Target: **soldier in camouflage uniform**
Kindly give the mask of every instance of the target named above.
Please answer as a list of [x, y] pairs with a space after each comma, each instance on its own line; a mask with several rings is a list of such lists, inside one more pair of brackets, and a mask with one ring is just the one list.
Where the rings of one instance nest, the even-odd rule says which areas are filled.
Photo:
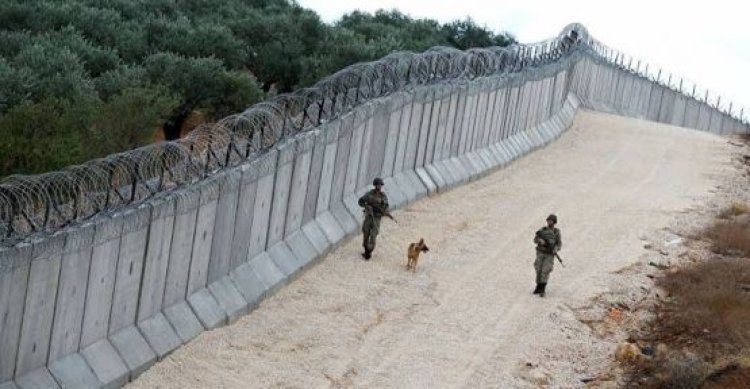
[[545, 297], [545, 291], [550, 272], [553, 270], [555, 255], [561, 248], [562, 244], [560, 230], [555, 227], [557, 220], [557, 216], [551, 213], [546, 220], [548, 225], [543, 227], [536, 232], [534, 239], [536, 245], [536, 259], [534, 265], [536, 272], [536, 287], [533, 294], [537, 294], [541, 297]]
[[386, 194], [381, 190], [384, 183], [381, 178], [375, 178], [373, 182], [374, 188], [361, 197], [358, 201], [359, 206], [364, 209], [365, 217], [362, 228], [364, 253], [362, 255], [365, 260], [369, 260], [376, 244], [376, 238], [379, 232], [380, 221], [383, 216], [389, 216], [390, 214], [388, 209], [389, 205]]

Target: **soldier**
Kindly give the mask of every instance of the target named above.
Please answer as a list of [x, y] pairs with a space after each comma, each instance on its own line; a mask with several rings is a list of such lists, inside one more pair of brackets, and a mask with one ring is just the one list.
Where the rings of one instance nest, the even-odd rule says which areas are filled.
[[380, 221], [382, 216], [391, 217], [388, 209], [389, 205], [386, 194], [381, 190], [384, 183], [381, 178], [375, 178], [373, 182], [374, 188], [361, 197], [358, 201], [359, 206], [364, 208], [365, 217], [362, 228], [364, 253], [362, 255], [365, 260], [369, 260], [376, 244], [376, 238], [379, 232]]
[[536, 272], [536, 287], [533, 294], [537, 294], [541, 297], [545, 297], [545, 291], [550, 272], [553, 270], [555, 255], [561, 248], [562, 244], [560, 230], [555, 227], [557, 220], [556, 215], [552, 214], [547, 217], [547, 226], [543, 227], [537, 231], [533, 240], [536, 245], [536, 258], [534, 265]]

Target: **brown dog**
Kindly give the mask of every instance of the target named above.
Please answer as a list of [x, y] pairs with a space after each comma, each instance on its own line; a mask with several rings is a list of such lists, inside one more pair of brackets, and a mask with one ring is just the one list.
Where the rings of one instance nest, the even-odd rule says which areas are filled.
[[418, 261], [419, 256], [421, 252], [425, 252], [429, 251], [429, 249], [421, 237], [418, 243], [411, 243], [408, 248], [407, 256], [408, 260], [407, 264], [406, 269], [415, 272]]

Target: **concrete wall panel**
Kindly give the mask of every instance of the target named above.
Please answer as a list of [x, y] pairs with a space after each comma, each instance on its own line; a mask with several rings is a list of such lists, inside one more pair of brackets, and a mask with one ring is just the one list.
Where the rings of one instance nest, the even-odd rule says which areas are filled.
[[[333, 173], [333, 178], [331, 186], [331, 194], [328, 207], [325, 210], [330, 210], [334, 205], [343, 201], [344, 191], [348, 178], [347, 176], [350, 170], [349, 162], [350, 156], [350, 150], [352, 147], [354, 131], [353, 125], [354, 115], [350, 114], [341, 119], [341, 127], [339, 127]], [[354, 181], [351, 181], [352, 188]]]
[[396, 151], [394, 159], [393, 176], [397, 175], [403, 171], [405, 164], [409, 134], [412, 117], [414, 94], [412, 93], [405, 93], [405, 102], [402, 110], [396, 145]]
[[405, 108], [403, 104], [403, 95], [395, 97], [397, 100], [392, 102], [391, 111], [389, 117], [384, 142], [382, 166], [381, 170], [378, 174], [385, 178], [394, 176], [394, 169], [396, 162], [397, 149], [401, 127], [401, 120], [403, 116], [403, 111]]
[[331, 127], [326, 135], [322, 169], [321, 174], [319, 190], [316, 206], [316, 217], [329, 210], [335, 175], [335, 163], [341, 156], [337, 153], [338, 145], [338, 126]]
[[416, 148], [416, 155], [415, 164], [411, 167], [420, 167], [424, 166], [425, 158], [432, 120], [432, 114], [434, 107], [435, 92], [431, 88], [421, 91], [419, 97], [423, 103], [423, 107], [420, 125], [418, 132], [418, 136]]
[[412, 107], [411, 116], [409, 124], [408, 136], [405, 153], [403, 170], [411, 170], [415, 168], [417, 159], [417, 151], [421, 132], [423, 117], [423, 111], [430, 107], [424, 104], [423, 92], [415, 92], [414, 102]]
[[52, 331], [52, 335], [49, 353], [48, 361], [53, 362], [67, 355], [78, 351], [80, 340], [85, 299], [92, 253], [95, 225], [88, 223], [67, 232], [61, 260], [61, 265]]
[[451, 86], [451, 90], [449, 94], [448, 111], [445, 123], [443, 147], [439, 154], [439, 159], [442, 160], [450, 157], [453, 141], [457, 119], [457, 110], [459, 98], [459, 90], [456, 86]]
[[4, 382], [13, 378], [24, 311], [29, 275], [32, 246], [27, 243], [11, 248], [0, 249], [0, 316], [3, 320], [3, 324], [0, 328], [0, 352], [0, 382]]
[[296, 149], [297, 148], [296, 141], [288, 141], [278, 147], [278, 161], [276, 170], [270, 220], [267, 243], [267, 247], [271, 247], [282, 240], [284, 235], [286, 219], [289, 202]]
[[[394, 119], [397, 127], [399, 120], [399, 111], [392, 112], [392, 108], [393, 104], [398, 103], [392, 99], [378, 101], [373, 114], [371, 139], [369, 157], [367, 168], [367, 173], [364, 179], [364, 186], [371, 182], [371, 178], [378, 176], [386, 177], [391, 175], [390, 173], [386, 174], [384, 171], [386, 148], [389, 142], [389, 136]], [[391, 165], [393, 160], [391, 156]]]
[[113, 217], [99, 217], [94, 220], [95, 228], [91, 262], [89, 270], [89, 277], [87, 287], [80, 345], [82, 349], [91, 345], [107, 336], [118, 262], [120, 247], [120, 239], [123, 224], [122, 215], [117, 215]]
[[[324, 164], [324, 160], [327, 142], [326, 141], [326, 132], [331, 130], [330, 125], [325, 125], [319, 130], [315, 130], [313, 134], [313, 146], [310, 162], [310, 171], [308, 175], [306, 195], [304, 201], [304, 208], [302, 218], [302, 226], [310, 223], [316, 216], [317, 205], [321, 189], [322, 178]], [[328, 190], [330, 191], [330, 182]]]
[[217, 179], [210, 179], [200, 183], [200, 203], [197, 214], [195, 235], [192, 243], [193, 247], [187, 289], [187, 295], [189, 296], [208, 285], [208, 270], [210, 259], [210, 254], [216, 215], [220, 184]]
[[248, 252], [248, 258], [253, 258], [266, 250], [271, 211], [274, 189], [274, 180], [275, 176], [274, 171], [276, 166], [277, 156], [275, 150], [273, 155], [269, 155], [268, 165], [260, 174], [257, 184], [253, 215], [253, 221], [251, 229], [251, 240]]
[[33, 244], [23, 319], [19, 342], [15, 375], [19, 377], [45, 366], [50, 346], [50, 338], [57, 295], [62, 253], [65, 240], [65, 233], [63, 232], [43, 240], [37, 240]]
[[180, 192], [176, 197], [175, 219], [173, 229], [166, 283], [163, 303], [166, 308], [184, 300], [186, 296], [190, 265], [196, 228], [197, 215], [200, 202], [200, 189], [196, 187]]
[[240, 184], [242, 173], [241, 169], [234, 168], [222, 174], [222, 178], [219, 182], [219, 195], [217, 201], [215, 218], [211, 243], [210, 258], [208, 273], [208, 284], [228, 275], [232, 267], [231, 262], [231, 255], [232, 245], [235, 229], [240, 190]]
[[[372, 180], [370, 173], [371, 168], [370, 161], [374, 147], [374, 135], [376, 123], [373, 117], [375, 108], [380, 104], [373, 103], [368, 106], [367, 113], [368, 117], [363, 128], [361, 146], [359, 153], [359, 165], [355, 183], [354, 192], [356, 193], [358, 189], [364, 187], [368, 182]], [[378, 128], [382, 128], [382, 122], [378, 121]]]
[[112, 334], [124, 328], [135, 324], [144, 262], [146, 250], [151, 209], [147, 206], [140, 207], [126, 211], [123, 216], [123, 227], [120, 245], [114, 292], [112, 303], [112, 310], [110, 316], [109, 333]]
[[353, 129], [349, 152], [349, 156], [348, 161], [345, 165], [346, 169], [346, 176], [341, 201], [347, 196], [356, 192], [359, 187], [360, 166], [363, 161], [362, 155], [363, 149], [363, 142], [366, 134], [369, 135], [369, 131], [367, 131], [367, 121], [357, 126]]
[[433, 88], [434, 92], [433, 97], [432, 109], [430, 117], [430, 121], [425, 150], [424, 151], [424, 159], [423, 166], [426, 165], [432, 164], [435, 154], [435, 150], [437, 146], [437, 140], [440, 123], [440, 113], [443, 108], [443, 92], [442, 88]]
[[286, 221], [284, 237], [286, 238], [290, 236], [301, 228], [306, 196], [312, 158], [312, 154], [315, 140], [314, 134], [307, 134], [298, 140], [295, 160], [291, 183], [291, 193], [289, 199], [289, 204], [286, 217]]
[[142, 321], [155, 315], [161, 311], [164, 295], [175, 217], [175, 198], [171, 196], [150, 202], [151, 212], [151, 217], [141, 289], [137, 321]]
[[257, 187], [258, 174], [257, 163], [252, 163], [242, 167], [240, 171], [239, 190], [236, 213], [234, 223], [234, 229], [231, 243], [230, 254], [230, 268], [235, 269], [244, 263], [249, 259], [248, 252], [252, 238], [251, 234], [254, 217], [254, 210]]

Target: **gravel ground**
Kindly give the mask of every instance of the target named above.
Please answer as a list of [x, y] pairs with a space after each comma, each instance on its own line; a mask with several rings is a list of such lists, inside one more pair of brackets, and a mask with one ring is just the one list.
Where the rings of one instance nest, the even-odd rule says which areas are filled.
[[[731, 157], [739, 149], [724, 138], [690, 130], [592, 112], [579, 112], [572, 128], [556, 142], [485, 178], [440, 195], [422, 200], [394, 213], [399, 225], [384, 219], [378, 247], [370, 263], [359, 260], [360, 238], [349, 241], [235, 324], [204, 333], [157, 364], [131, 384], [131, 388], [163, 387], [310, 388], [347, 387], [392, 388], [582, 387], [584, 378], [599, 377], [609, 369], [617, 338], [616, 329], [609, 331], [598, 322], [608, 314], [609, 295], [619, 296], [630, 306], [649, 293], [650, 278], [638, 276], [638, 265], [655, 252], [643, 246], [656, 241], [673, 242], [676, 233], [664, 230], [716, 196], [717, 186], [726, 184], [739, 172]], [[534, 284], [532, 236], [549, 212], [557, 213], [564, 243], [561, 255], [566, 261], [565, 269], [555, 266], [544, 300], [530, 294]], [[406, 246], [423, 236], [432, 250], [421, 258], [416, 274], [404, 271]]]

